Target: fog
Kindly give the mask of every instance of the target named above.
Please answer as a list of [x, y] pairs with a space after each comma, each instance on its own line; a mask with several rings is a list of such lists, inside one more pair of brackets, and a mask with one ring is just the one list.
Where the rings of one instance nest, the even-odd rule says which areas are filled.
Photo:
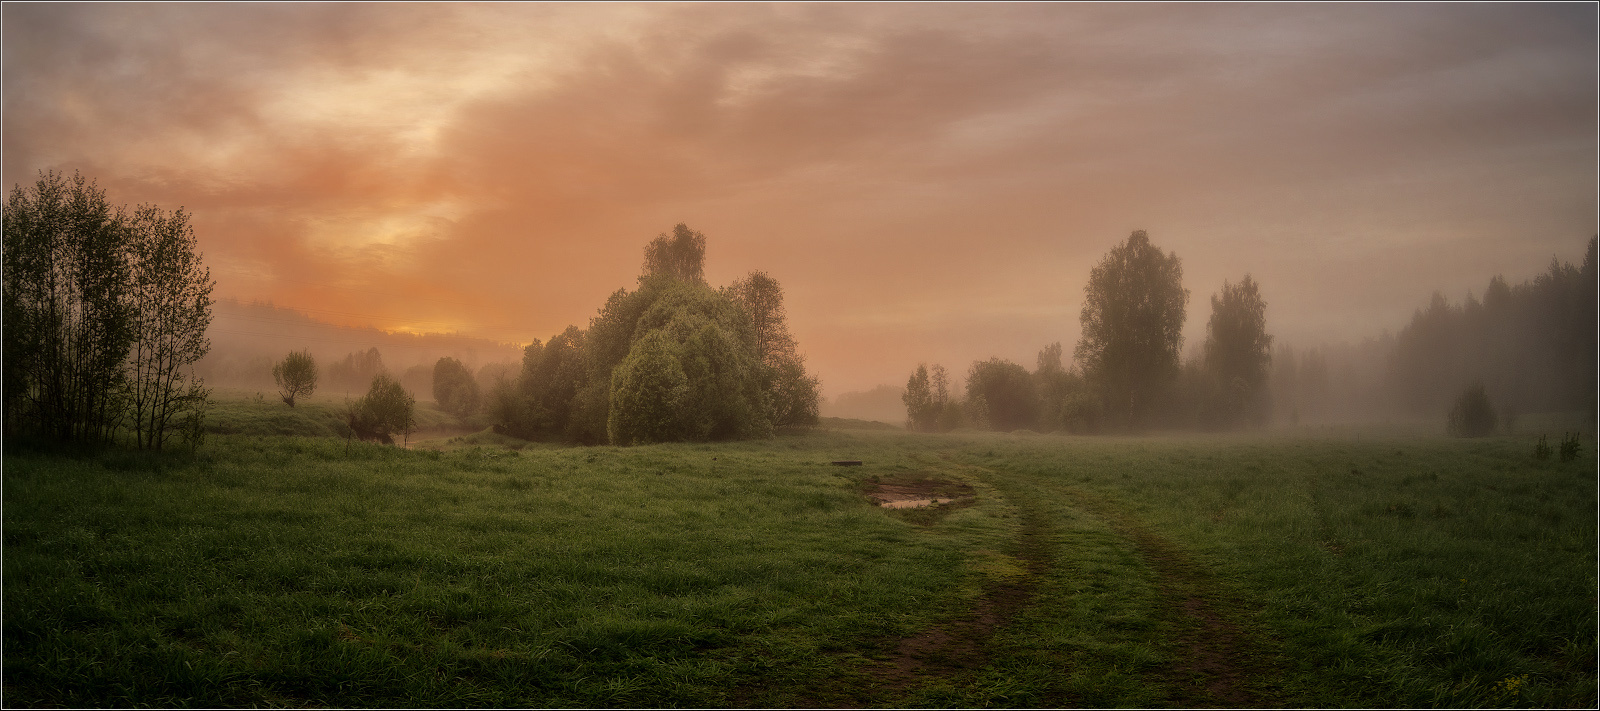
[[[1186, 361], [1205, 339], [1210, 295], [1247, 274], [1261, 285], [1277, 366], [1311, 358], [1327, 367], [1326, 392], [1274, 369], [1273, 422], [1436, 416], [1462, 380], [1485, 378], [1495, 398], [1527, 408], [1565, 407], [1551, 359], [1506, 353], [1437, 369], [1452, 381], [1396, 397], [1396, 340], [1437, 292], [1464, 314], [1497, 274], [1513, 286], [1538, 277], [1555, 257], [1578, 266], [1597, 225], [1595, 11], [1593, 4], [1222, 5], [879, 5], [5, 4], [3, 179], [9, 189], [47, 170], [82, 171], [119, 203], [189, 209], [221, 301], [205, 372], [215, 385], [262, 388], [263, 363], [305, 347], [325, 366], [374, 347], [397, 376], [449, 354], [473, 366], [518, 360], [517, 346], [586, 324], [615, 289], [633, 287], [644, 242], [681, 221], [707, 235], [706, 280], [721, 286], [760, 268], [783, 284], [791, 332], [828, 398], [823, 414], [883, 420], [894, 416], [885, 386], [902, 389], [918, 363], [943, 364], [960, 395], [971, 363], [997, 357], [1033, 370], [1039, 349], [1060, 342], [1072, 361], [1090, 269], [1134, 229], [1181, 259], [1190, 300], [1183, 332]], [[1438, 312], [1450, 344], [1501, 332]]]
[[353, 356], [356, 361], [376, 348], [382, 369], [401, 379], [419, 400], [432, 400], [432, 368], [441, 357], [457, 358], [475, 372], [483, 371], [485, 385], [492, 385], [498, 367], [506, 376], [514, 377], [522, 355], [521, 346], [454, 334], [415, 334], [386, 332], [372, 327], [360, 328], [329, 324], [304, 313], [263, 303], [245, 303], [225, 298], [213, 305], [213, 321], [207, 332], [212, 346], [209, 354], [195, 365], [196, 372], [212, 387], [270, 393], [276, 390], [271, 368], [291, 351], [308, 351], [317, 362], [319, 372], [318, 395], [364, 395], [374, 368], [340, 377], [338, 366]]

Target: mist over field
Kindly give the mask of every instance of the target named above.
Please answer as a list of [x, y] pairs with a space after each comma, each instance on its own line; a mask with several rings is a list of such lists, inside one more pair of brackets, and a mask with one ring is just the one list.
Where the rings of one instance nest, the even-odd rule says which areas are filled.
[[330, 3], [7, 3], [3, 5], [3, 454], [4, 707], [664, 707], [736, 708], [1596, 707], [1597, 242], [1600, 181], [1595, 4]]

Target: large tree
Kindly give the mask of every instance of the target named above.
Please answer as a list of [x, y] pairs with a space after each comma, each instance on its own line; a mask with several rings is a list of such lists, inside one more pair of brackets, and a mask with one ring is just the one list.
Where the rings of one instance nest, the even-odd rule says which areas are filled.
[[1083, 370], [1104, 396], [1107, 415], [1118, 425], [1129, 428], [1141, 427], [1178, 372], [1182, 332], [1189, 292], [1182, 287], [1182, 264], [1175, 254], [1165, 253], [1151, 244], [1145, 231], [1139, 229], [1110, 251], [1091, 272], [1080, 317], [1083, 333], [1074, 353]]
[[1207, 325], [1207, 339], [1204, 346], [1205, 368], [1220, 387], [1223, 398], [1221, 411], [1231, 425], [1246, 420], [1262, 425], [1268, 413], [1266, 389], [1272, 339], [1265, 329], [1265, 302], [1261, 297], [1257, 283], [1247, 274], [1238, 284], [1231, 284], [1225, 280], [1221, 291], [1211, 297], [1212, 314]]

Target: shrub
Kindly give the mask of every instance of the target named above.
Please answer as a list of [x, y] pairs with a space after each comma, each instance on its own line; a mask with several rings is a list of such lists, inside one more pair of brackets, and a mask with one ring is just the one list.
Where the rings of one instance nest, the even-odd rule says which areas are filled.
[[1547, 436], [1541, 435], [1540, 439], [1536, 445], [1534, 453], [1535, 459], [1541, 461], [1548, 460], [1552, 453], [1552, 449], [1548, 443]]
[[1581, 444], [1577, 433], [1569, 433], [1564, 437], [1560, 447], [1560, 458], [1562, 462], [1575, 460], [1581, 452]]
[[1494, 408], [1481, 383], [1475, 383], [1467, 388], [1456, 401], [1448, 415], [1447, 430], [1452, 436], [1463, 437], [1480, 437], [1489, 435], [1495, 430], [1497, 419]]
[[393, 444], [392, 434], [409, 433], [414, 427], [414, 397], [396, 380], [386, 373], [380, 373], [373, 378], [368, 394], [353, 403], [347, 415], [348, 424], [355, 435], [363, 439], [377, 440], [387, 444]]

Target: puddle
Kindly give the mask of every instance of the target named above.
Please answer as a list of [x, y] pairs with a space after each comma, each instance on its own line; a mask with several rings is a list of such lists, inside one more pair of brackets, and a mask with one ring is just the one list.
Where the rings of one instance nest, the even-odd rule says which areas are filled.
[[864, 494], [882, 508], [902, 509], [919, 508], [937, 505], [970, 501], [974, 494], [973, 489], [966, 484], [930, 479], [916, 479], [890, 482], [869, 482]]
[[909, 508], [916, 508], [933, 505], [940, 502], [936, 499], [908, 499], [904, 500], [877, 500], [880, 506], [886, 508], [898, 509]]

